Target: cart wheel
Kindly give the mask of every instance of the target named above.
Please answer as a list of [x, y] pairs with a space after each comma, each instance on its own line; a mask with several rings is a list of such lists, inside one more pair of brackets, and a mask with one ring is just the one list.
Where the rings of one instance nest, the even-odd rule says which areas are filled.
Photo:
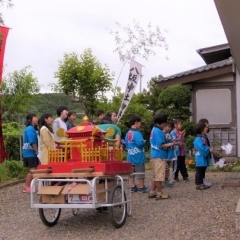
[[[112, 190], [110, 194], [109, 202], [110, 204], [119, 203], [119, 205], [109, 207], [109, 215], [111, 222], [112, 223], [114, 227], [118, 228], [122, 227], [125, 223], [127, 214], [127, 205], [126, 203], [122, 203], [122, 189], [120, 185], [116, 185]], [[124, 199], [126, 202], [126, 196], [124, 191]]]
[[[61, 214], [61, 209], [59, 208], [49, 208], [43, 209], [45, 208], [39, 208], [39, 212], [40, 218], [44, 225], [49, 226], [47, 227], [51, 227], [57, 224], [58, 221]], [[40, 197], [40, 201], [41, 203], [41, 199]]]
[[72, 209], [72, 212], [73, 216], [77, 216], [79, 211], [79, 209], [75, 208], [77, 209]]

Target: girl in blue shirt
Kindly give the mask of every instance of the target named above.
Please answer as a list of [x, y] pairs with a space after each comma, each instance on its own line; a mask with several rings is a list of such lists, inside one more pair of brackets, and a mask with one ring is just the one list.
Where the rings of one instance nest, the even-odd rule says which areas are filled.
[[[35, 113], [29, 113], [26, 118], [26, 127], [23, 136], [23, 145], [22, 150], [24, 165], [25, 167], [30, 168], [30, 170], [36, 169], [39, 163], [39, 160], [37, 156], [38, 154], [38, 142], [37, 133], [35, 128], [38, 124], [38, 119]], [[25, 193], [30, 193], [30, 185], [33, 178], [32, 174], [29, 171], [26, 178], [26, 181], [25, 186], [22, 191]]]
[[[211, 149], [210, 139], [209, 141], [208, 134], [210, 130], [209, 121], [206, 119], [200, 119], [199, 122], [203, 122], [206, 126], [208, 128], [207, 133], [204, 137], [207, 144]], [[214, 164], [215, 162], [212, 154], [210, 152], [210, 165]], [[211, 182], [210, 182], [204, 178], [204, 180], [203, 180], [205, 185], [207, 186], [211, 186]]]
[[205, 139], [205, 134], [207, 133], [208, 129], [208, 128], [205, 123], [201, 122], [199, 122], [196, 127], [196, 133], [197, 135], [193, 143], [196, 150], [195, 156], [196, 168], [195, 182], [197, 191], [198, 190], [205, 190], [209, 188], [209, 187], [204, 184], [203, 180], [205, 176], [206, 169], [209, 164], [210, 155], [213, 150], [213, 149], [209, 147]]

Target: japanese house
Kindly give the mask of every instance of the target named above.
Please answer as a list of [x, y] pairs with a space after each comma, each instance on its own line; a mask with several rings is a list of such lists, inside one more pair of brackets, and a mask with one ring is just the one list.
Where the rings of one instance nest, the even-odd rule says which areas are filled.
[[179, 73], [167, 77], [159, 76], [155, 83], [161, 88], [164, 88], [177, 83], [187, 84], [192, 93], [192, 102], [190, 108], [192, 115], [192, 119], [195, 123], [202, 118], [206, 118], [209, 120], [211, 128], [209, 134], [210, 139], [215, 149], [220, 151], [224, 155], [221, 151], [221, 145], [229, 143], [233, 144], [233, 150], [230, 156], [233, 157], [240, 156], [240, 134], [237, 130], [240, 126], [240, 112], [236, 111], [237, 103], [237, 97], [240, 92], [240, 84], [236, 82], [240, 82], [240, 77], [237, 71], [230, 49], [229, 44], [224, 44], [216, 46], [210, 47], [197, 50], [198, 53], [206, 63], [204, 66]]

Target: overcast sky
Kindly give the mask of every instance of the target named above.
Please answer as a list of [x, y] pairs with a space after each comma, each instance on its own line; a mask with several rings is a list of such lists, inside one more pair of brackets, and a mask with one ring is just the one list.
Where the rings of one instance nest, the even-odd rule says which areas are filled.
[[[113, 52], [115, 45], [113, 38], [107, 29], [116, 29], [115, 21], [119, 22], [123, 25], [131, 24], [135, 18], [145, 28], [150, 21], [153, 26], [157, 25], [162, 29], [167, 29], [166, 39], [170, 50], [155, 49], [157, 55], [149, 58], [147, 62], [142, 59], [136, 59], [144, 65], [143, 74], [143, 87], [153, 77], [160, 74], [166, 76], [204, 65], [203, 61], [196, 51], [197, 49], [226, 43], [227, 41], [213, 0], [91, 0], [84, 1], [76, 0], [13, 0], [14, 5], [13, 9], [1, 8], [6, 26], [11, 27], [7, 42], [4, 62], [7, 66], [4, 74], [21, 69], [31, 64], [32, 70], [42, 86], [41, 92], [50, 92], [49, 83], [56, 82], [53, 77], [58, 68], [58, 61], [63, 58], [63, 54], [74, 52], [81, 54], [85, 49], [90, 48], [101, 63], [109, 65], [111, 71], [115, 72], [117, 78], [122, 66], [117, 54]], [[119, 86], [125, 91], [129, 66], [125, 66], [120, 78]], [[167, 55], [170, 60], [165, 60]]]

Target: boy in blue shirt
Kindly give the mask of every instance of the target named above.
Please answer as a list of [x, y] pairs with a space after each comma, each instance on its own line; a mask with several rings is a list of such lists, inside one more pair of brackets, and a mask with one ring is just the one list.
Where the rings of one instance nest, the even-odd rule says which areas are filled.
[[139, 188], [136, 186], [135, 181], [135, 176], [130, 177], [131, 192], [136, 192], [145, 193], [149, 192], [149, 189], [144, 185], [145, 171], [145, 161], [146, 161], [144, 145], [145, 145], [145, 141], [143, 138], [142, 134], [139, 130], [141, 126], [141, 118], [137, 116], [133, 115], [130, 119], [128, 124], [131, 128], [130, 129], [127, 133], [125, 137], [125, 142], [127, 150], [127, 161], [131, 163], [133, 167], [133, 172], [139, 174], [136, 174], [136, 178], [138, 179], [139, 183]]
[[170, 143], [166, 143], [166, 139], [163, 130], [167, 122], [167, 118], [166, 115], [159, 113], [161, 114], [157, 114], [154, 118], [154, 127], [153, 127], [151, 132], [150, 139], [151, 150], [150, 155], [152, 167], [153, 175], [151, 190], [148, 195], [149, 198], [155, 198], [156, 200], [163, 199], [168, 199], [171, 197], [167, 194], [162, 193], [162, 182], [165, 181], [165, 173], [166, 161], [168, 152], [167, 149], [172, 147], [176, 145], [178, 143], [174, 142]]

